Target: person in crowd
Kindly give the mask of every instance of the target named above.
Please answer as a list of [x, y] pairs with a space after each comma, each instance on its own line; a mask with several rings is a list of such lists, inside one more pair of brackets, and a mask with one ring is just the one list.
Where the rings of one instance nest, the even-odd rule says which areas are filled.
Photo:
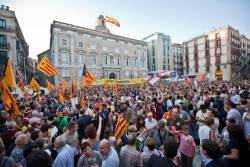
[[189, 136], [189, 126], [186, 124], [182, 126], [182, 132], [183, 132], [180, 137], [180, 140], [179, 151], [181, 155], [181, 159], [180, 164], [181, 167], [192, 167], [194, 155], [195, 153], [195, 147], [196, 145], [194, 139], [190, 134]]
[[145, 121], [143, 116], [141, 115], [139, 116], [138, 117], [136, 121], [136, 123], [137, 135], [139, 135], [146, 130]]
[[243, 113], [242, 119], [243, 121], [243, 126], [245, 137], [250, 145], [250, 104], [247, 104], [246, 109], [247, 112]]
[[247, 141], [245, 138], [243, 130], [239, 125], [235, 124], [231, 124], [227, 127], [229, 134], [229, 142], [227, 146], [226, 147], [226, 152], [223, 157], [225, 159], [229, 161], [232, 166], [239, 166], [243, 167], [248, 166], [249, 156], [250, 155], [248, 142]]
[[113, 147], [111, 147], [108, 140], [104, 139], [100, 141], [99, 150], [99, 151], [101, 154], [103, 158], [102, 165], [102, 167], [119, 167], [119, 159], [118, 155], [116, 151]]
[[83, 142], [87, 141], [91, 146], [92, 150], [94, 150], [98, 151], [100, 141], [100, 137], [102, 126], [102, 119], [103, 118], [99, 117], [99, 123], [97, 131], [96, 130], [95, 126], [91, 124], [87, 126], [85, 132], [87, 137], [86, 141], [85, 139], [83, 139], [82, 143]]
[[181, 128], [184, 124], [184, 120], [179, 117], [179, 113], [177, 108], [173, 108], [173, 110], [170, 118], [169, 119], [168, 121], [167, 119], [167, 128], [168, 128], [170, 133], [174, 136], [177, 142], [179, 142], [179, 135], [181, 131]]
[[199, 128], [198, 133], [200, 141], [200, 145], [202, 145], [202, 140], [207, 139], [208, 139], [212, 141], [216, 142], [217, 139], [216, 134], [214, 129], [211, 129], [213, 128], [214, 120], [214, 119], [208, 117], [204, 120], [205, 124], [205, 125]]
[[6, 156], [5, 157], [5, 152], [6, 152], [4, 144], [1, 138], [0, 139], [0, 166], [3, 167], [14, 167], [15, 163], [14, 159], [10, 157]]
[[240, 112], [236, 109], [237, 105], [231, 101], [229, 101], [225, 103], [225, 111], [227, 111], [227, 115], [226, 119], [234, 119], [236, 122], [236, 124], [241, 126], [242, 124], [241, 116]]
[[104, 138], [108, 140], [111, 146], [115, 147], [116, 145], [116, 140], [114, 136], [113, 137], [113, 132], [111, 127], [107, 127], [106, 129], [105, 127], [104, 134]]
[[44, 151], [39, 151], [35, 152], [31, 154], [27, 157], [27, 163], [26, 167], [52, 167], [52, 160], [50, 156]]
[[145, 125], [147, 129], [152, 129], [157, 126], [157, 120], [153, 118], [153, 115], [150, 111], [147, 115], [147, 118], [145, 120]]
[[171, 115], [173, 107], [172, 106], [168, 107], [168, 110], [163, 113], [163, 118], [166, 122], [171, 116]]
[[176, 164], [174, 162], [174, 158], [176, 157], [178, 150], [178, 145], [173, 137], [169, 137], [165, 143], [164, 146], [164, 157], [162, 157], [152, 154], [147, 163], [146, 162], [146, 167], [160, 167], [158, 166], [165, 167], [176, 167]]
[[221, 152], [220, 148], [217, 143], [212, 141], [208, 139], [204, 139], [202, 142], [202, 155], [203, 155], [202, 159], [205, 167], [230, 167], [230, 165], [226, 160], [221, 158]]
[[17, 136], [15, 140], [16, 147], [15, 145], [15, 147], [12, 151], [10, 155], [10, 157], [11, 157], [16, 161], [14, 162], [18, 163], [22, 160], [24, 159], [23, 152], [25, 145], [28, 144], [29, 140], [27, 135], [25, 134], [21, 134]]
[[213, 129], [215, 129], [216, 136], [220, 135], [219, 134], [219, 130], [218, 129], [220, 124], [219, 120], [217, 116], [217, 112], [215, 108], [211, 108], [213, 109], [210, 109], [208, 113], [208, 117], [214, 119]]
[[136, 140], [136, 134], [130, 134], [128, 135], [127, 144], [121, 148], [120, 155], [120, 167], [142, 167], [143, 165], [140, 153], [137, 151], [135, 146]]
[[165, 124], [166, 123], [162, 120], [159, 120], [157, 124], [157, 126], [153, 131], [153, 138], [155, 142], [155, 146], [157, 150], [158, 149], [159, 151], [160, 147], [161, 146], [165, 143], [165, 142], [168, 136], [169, 136], [169, 132], [166, 127]]
[[66, 144], [70, 145], [74, 150], [75, 165], [75, 167], [77, 163], [76, 163], [79, 157], [80, 147], [78, 138], [78, 134], [77, 129], [78, 131], [78, 126], [77, 122], [73, 121], [70, 121], [68, 125], [67, 124], [67, 129], [65, 133], [62, 134], [62, 137], [66, 139]]
[[86, 110], [80, 117], [77, 122], [78, 122], [78, 128], [79, 126], [78, 130], [79, 138], [80, 141], [84, 138], [86, 137], [85, 132], [86, 127], [90, 124], [91, 124], [91, 117], [87, 112]]
[[91, 149], [90, 144], [87, 142], [83, 142], [85, 143], [81, 144], [81, 150], [82, 154], [78, 161], [77, 166], [78, 167], [91, 167], [96, 166], [101, 167], [102, 163], [102, 159], [100, 153], [98, 151], [92, 150]]
[[200, 110], [196, 113], [196, 117], [195, 117], [199, 126], [199, 128], [205, 125], [205, 119], [210, 116], [208, 116], [208, 111], [205, 105], [203, 104], [200, 105]]
[[177, 107], [179, 113], [179, 117], [184, 120], [185, 125], [186, 124], [191, 122], [191, 118], [187, 111], [185, 111], [185, 107], [181, 101], [180, 103]]
[[55, 161], [54, 159], [54, 163], [53, 167], [74, 167], [74, 153], [75, 151], [70, 145], [66, 144], [66, 139], [65, 137], [61, 135], [56, 138], [54, 142], [54, 145], [57, 150], [57, 155]]
[[64, 116], [65, 112], [64, 114], [63, 106], [59, 106], [58, 109], [57, 116], [58, 116], [55, 121], [60, 131], [59, 134], [60, 132], [60, 134], [64, 132], [64, 128], [67, 127], [68, 123], [68, 120], [66, 116]]
[[164, 156], [163, 155], [160, 150], [155, 149], [155, 142], [153, 138], [152, 137], [148, 137], [146, 141], [146, 145], [148, 149], [148, 150], [141, 153], [141, 157], [143, 162], [144, 167], [145, 166], [148, 160], [151, 156], [153, 154], [160, 156]]

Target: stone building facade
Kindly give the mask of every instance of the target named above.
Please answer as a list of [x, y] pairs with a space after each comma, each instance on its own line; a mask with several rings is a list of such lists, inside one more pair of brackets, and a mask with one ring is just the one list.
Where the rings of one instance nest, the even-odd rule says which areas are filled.
[[113, 79], [119, 79], [138, 78], [146, 76], [148, 74], [147, 63], [147, 48], [146, 43], [142, 41], [116, 35], [113, 34], [107, 29], [104, 17], [101, 15], [97, 18], [95, 30], [56, 21], [51, 24], [50, 53], [50, 58], [58, 70], [58, 75], [54, 77], [56, 86], [62, 79], [68, 82], [75, 79], [80, 82], [84, 64], [90, 69], [92, 74], [98, 79], [108, 78]]
[[173, 61], [174, 71], [176, 71], [179, 76], [182, 76], [183, 74], [183, 46], [180, 44], [175, 43], [173, 44], [172, 45], [172, 53]]
[[17, 71], [18, 71], [22, 80], [27, 84], [31, 75], [31, 70], [34, 70], [29, 65], [28, 57], [29, 51], [29, 47], [23, 35], [16, 16], [14, 11], [9, 10], [8, 6], [1, 5], [0, 10], [0, 75], [2, 75], [5, 67], [6, 62], [8, 58], [12, 61], [13, 71], [15, 75]]
[[226, 27], [212, 30], [199, 36], [193, 38], [183, 43], [184, 55], [184, 73], [188, 75], [205, 74], [209, 79], [229, 80], [248, 79], [249, 75], [250, 51], [250, 40], [243, 35], [236, 29], [230, 26]]

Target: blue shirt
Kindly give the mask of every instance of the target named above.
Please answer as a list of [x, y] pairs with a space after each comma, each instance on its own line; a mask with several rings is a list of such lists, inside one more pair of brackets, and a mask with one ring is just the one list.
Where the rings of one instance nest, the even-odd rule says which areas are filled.
[[119, 160], [118, 155], [114, 148], [112, 146], [111, 149], [109, 153], [106, 157], [103, 158], [102, 167], [119, 167]]
[[58, 150], [58, 154], [54, 162], [54, 163], [53, 167], [74, 167], [74, 149], [70, 146], [67, 144]]

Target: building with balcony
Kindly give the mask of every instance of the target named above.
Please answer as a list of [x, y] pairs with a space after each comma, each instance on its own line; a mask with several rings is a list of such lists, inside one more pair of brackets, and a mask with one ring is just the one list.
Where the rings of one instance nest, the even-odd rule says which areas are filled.
[[173, 58], [173, 70], [176, 71], [179, 76], [183, 75], [183, 46], [180, 44], [175, 43], [173, 44], [172, 45], [172, 53], [171, 57]]
[[84, 63], [91, 71], [92, 75], [96, 76], [97, 79], [107, 78], [114, 79], [124, 79], [144, 77], [148, 74], [147, 61], [147, 47], [146, 43], [142, 41], [112, 34], [107, 28], [105, 18], [101, 15], [97, 18], [95, 30], [73, 25], [71, 24], [55, 21], [51, 24], [50, 53], [50, 59], [58, 70], [58, 74], [55, 78], [55, 85], [57, 85], [62, 79], [68, 82], [75, 79], [80, 82]]
[[29, 47], [23, 35], [16, 16], [14, 11], [10, 11], [8, 6], [1, 5], [0, 10], [0, 75], [2, 75], [4, 70], [7, 59], [9, 58], [11, 59], [14, 73], [17, 71], [22, 75], [21, 77], [25, 83], [27, 83], [28, 68], [26, 68], [28, 65], [28, 61]]
[[173, 59], [173, 58], [171, 55], [171, 39], [169, 35], [166, 35], [162, 33], [157, 32], [148, 36], [143, 39], [147, 44], [148, 52], [147, 51], [148, 59], [148, 66], [149, 72], [153, 72], [161, 70], [174, 70]]
[[243, 35], [237, 30], [230, 26], [228, 26], [223, 28], [215, 29], [186, 41], [183, 43], [184, 55], [184, 73], [192, 75], [201, 74], [205, 74], [209, 79], [230, 80], [245, 79], [249, 78], [249, 72], [250, 40]]

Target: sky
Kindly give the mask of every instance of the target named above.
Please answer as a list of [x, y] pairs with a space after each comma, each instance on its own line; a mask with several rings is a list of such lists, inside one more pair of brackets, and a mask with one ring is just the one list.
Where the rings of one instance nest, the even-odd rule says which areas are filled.
[[250, 38], [250, 0], [1, 0], [0, 4], [8, 6], [14, 11], [17, 17], [24, 36], [29, 46], [29, 57], [36, 58], [39, 53], [49, 49], [50, 31], [50, 26], [54, 20], [68, 23], [83, 27], [94, 29], [96, 19], [101, 13], [105, 16], [111, 16], [119, 20], [121, 27], [116, 27], [109, 24], [107, 26], [111, 31], [111, 33], [137, 39], [141, 39], [155, 32], [161, 32], [170, 35], [172, 39], [172, 43], [180, 43], [191, 38], [209, 31], [214, 28], [224, 27], [230, 25], [238, 30], [243, 34]]

